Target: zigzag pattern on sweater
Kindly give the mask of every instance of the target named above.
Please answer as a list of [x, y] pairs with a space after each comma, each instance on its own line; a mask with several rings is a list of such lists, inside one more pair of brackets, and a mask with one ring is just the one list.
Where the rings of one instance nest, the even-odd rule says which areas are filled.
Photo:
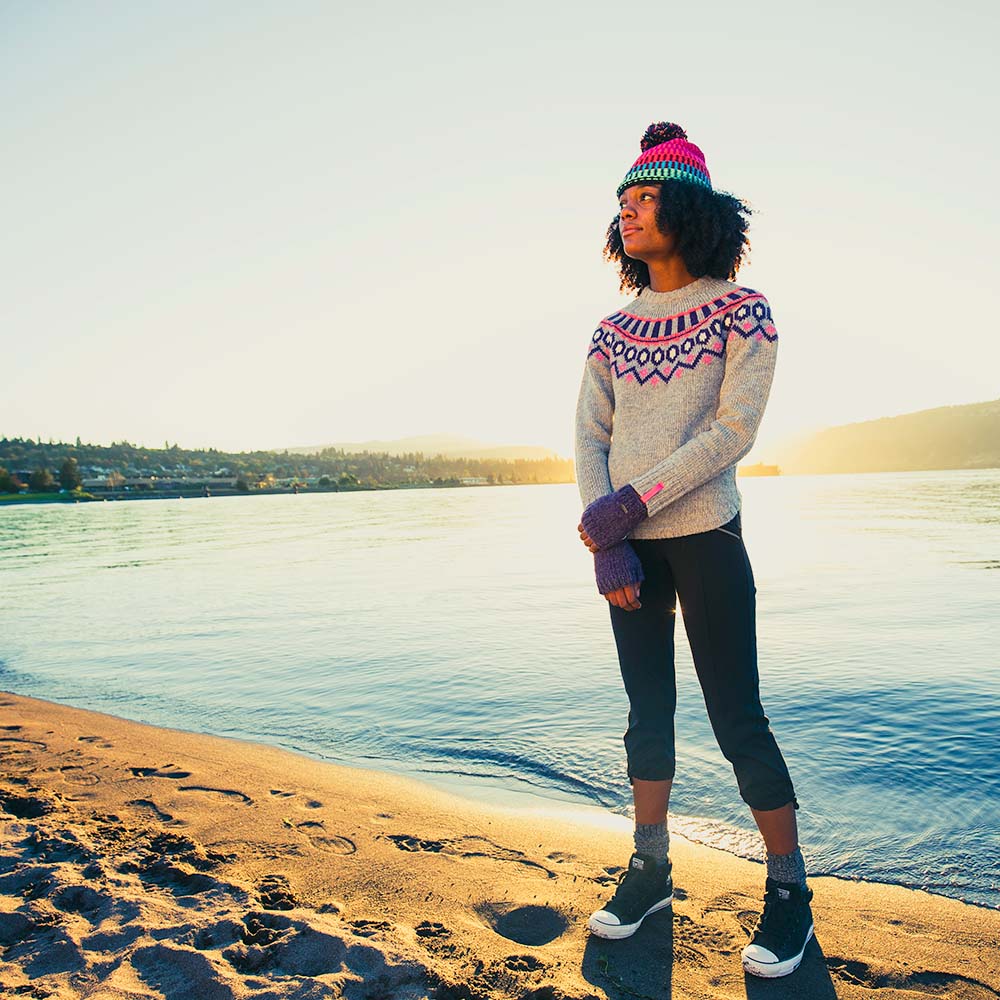
[[777, 341], [777, 333], [766, 298], [759, 292], [741, 286], [730, 293], [687, 312], [661, 318], [639, 317], [624, 311], [618, 311], [605, 318], [594, 332], [588, 358], [597, 353], [609, 361], [610, 370], [618, 378], [643, 384], [656, 381], [668, 382], [695, 368], [699, 363], [710, 364], [724, 356], [728, 336], [733, 332], [746, 339]]

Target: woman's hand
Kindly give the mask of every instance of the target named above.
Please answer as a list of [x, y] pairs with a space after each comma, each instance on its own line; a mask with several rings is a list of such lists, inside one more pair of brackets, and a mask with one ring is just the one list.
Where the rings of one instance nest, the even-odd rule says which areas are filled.
[[[639, 583], [631, 585], [616, 590], [604, 595], [609, 602], [626, 610], [635, 610], [642, 606], [639, 600]], [[596, 544], [592, 541], [580, 522], [578, 529], [581, 539], [587, 548], [594, 554], [599, 550]]]
[[598, 549], [597, 545], [592, 541], [589, 535], [588, 535], [581, 522], [578, 526], [578, 531], [583, 542], [588, 549], [592, 552], [596, 552]]
[[581, 523], [578, 527], [581, 538], [594, 555], [594, 564], [598, 591], [612, 604], [624, 610], [635, 610], [641, 607], [639, 596], [640, 585], [645, 578], [641, 560], [628, 540], [623, 540], [605, 549], [598, 548], [591, 540]]
[[639, 599], [639, 584], [628, 585], [605, 595], [607, 600], [611, 603], [625, 610], [635, 610], [641, 607]]

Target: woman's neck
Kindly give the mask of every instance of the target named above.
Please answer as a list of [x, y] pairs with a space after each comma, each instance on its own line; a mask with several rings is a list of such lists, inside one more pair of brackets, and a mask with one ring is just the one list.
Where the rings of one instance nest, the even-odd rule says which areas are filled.
[[689, 272], [683, 260], [677, 253], [666, 259], [647, 262], [650, 278], [649, 287], [652, 291], [663, 292], [676, 290], [696, 280]]

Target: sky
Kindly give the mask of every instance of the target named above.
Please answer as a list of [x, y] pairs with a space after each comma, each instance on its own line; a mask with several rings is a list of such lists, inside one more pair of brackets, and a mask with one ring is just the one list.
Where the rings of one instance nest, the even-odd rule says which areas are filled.
[[617, 207], [616, 190], [650, 121], [677, 121], [704, 152], [713, 184], [751, 205], [751, 252], [736, 281], [766, 294], [780, 338], [775, 378], [751, 460], [766, 461], [781, 442], [820, 427], [1000, 397], [995, 174], [1000, 145], [993, 122], [999, 89], [994, 67], [1000, 8], [996, 2], [779, 3], [693, 5], [508, 2], [489, 7], [460, 2], [100, 2], [0, 1], [0, 367], [0, 436], [246, 450], [442, 433], [465, 434], [489, 443], [544, 445], [572, 458], [576, 400], [591, 332], [629, 299], [600, 249]]

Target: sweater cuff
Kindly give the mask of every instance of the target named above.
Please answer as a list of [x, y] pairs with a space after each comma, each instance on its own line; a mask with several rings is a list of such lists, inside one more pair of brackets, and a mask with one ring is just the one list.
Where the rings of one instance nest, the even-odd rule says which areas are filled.
[[630, 481], [631, 485], [645, 505], [650, 518], [682, 495], [684, 490], [678, 490], [678, 484], [668, 476], [657, 476], [654, 471], [649, 471]]

